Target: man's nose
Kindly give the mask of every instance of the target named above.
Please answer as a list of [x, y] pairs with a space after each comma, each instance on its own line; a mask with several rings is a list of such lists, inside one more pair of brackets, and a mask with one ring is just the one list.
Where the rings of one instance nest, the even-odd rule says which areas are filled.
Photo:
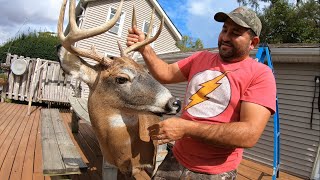
[[222, 39], [225, 43], [226, 42], [230, 41], [230, 32], [228, 31], [222, 35]]

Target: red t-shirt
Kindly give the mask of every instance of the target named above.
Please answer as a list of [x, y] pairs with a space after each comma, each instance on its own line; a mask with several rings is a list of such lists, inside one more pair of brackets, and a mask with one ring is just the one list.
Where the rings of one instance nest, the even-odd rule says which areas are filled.
[[[245, 101], [255, 103], [267, 107], [273, 115], [275, 110], [276, 94], [276, 86], [274, 76], [270, 68], [263, 64], [258, 62], [251, 58], [248, 58], [240, 62], [230, 63], [222, 61], [218, 53], [211, 53], [207, 51], [198, 52], [191, 56], [178, 62], [178, 65], [181, 71], [188, 80], [184, 106], [181, 117], [184, 119], [206, 123], [217, 124], [221, 123], [236, 122], [240, 120], [240, 107], [241, 101]], [[190, 170], [212, 174], [218, 174], [236, 169], [240, 163], [243, 152], [243, 148], [220, 148], [212, 146], [191, 138], [184, 138], [177, 141], [173, 149], [174, 155], [181, 164]]]

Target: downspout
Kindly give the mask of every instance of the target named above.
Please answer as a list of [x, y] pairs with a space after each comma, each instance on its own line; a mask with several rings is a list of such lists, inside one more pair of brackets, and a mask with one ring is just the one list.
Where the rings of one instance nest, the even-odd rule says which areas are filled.
[[319, 171], [320, 167], [320, 143], [319, 141], [318, 147], [317, 156], [316, 156], [312, 172], [311, 176], [311, 180], [320, 180], [320, 169]]

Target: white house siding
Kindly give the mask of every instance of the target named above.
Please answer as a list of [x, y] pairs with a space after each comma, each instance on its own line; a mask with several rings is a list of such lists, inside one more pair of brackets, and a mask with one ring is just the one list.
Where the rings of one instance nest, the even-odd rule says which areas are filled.
[[[149, 21], [151, 16], [152, 7], [148, 0], [137, 0], [133, 1], [125, 1], [122, 10], [123, 13], [124, 11], [125, 19], [123, 27], [121, 37], [111, 34], [107, 32], [95, 37], [88, 39], [80, 41], [76, 46], [83, 48], [90, 48], [93, 43], [99, 52], [106, 52], [112, 55], [119, 56], [120, 54], [117, 44], [117, 41], [120, 41], [121, 45], [125, 48], [126, 39], [128, 32], [127, 30], [131, 27], [132, 12], [133, 2], [135, 2], [136, 11], [137, 19], [137, 26], [141, 29], [143, 25], [144, 20]], [[119, 0], [114, 0], [108, 1], [97, 1], [89, 2], [87, 6], [84, 19], [82, 25], [81, 29], [86, 29], [98, 26], [105, 23], [110, 6], [116, 9], [119, 5]], [[175, 45], [176, 40], [172, 34], [169, 31], [168, 27], [165, 25], [159, 37], [155, 42], [155, 49], [156, 53], [160, 54], [166, 52], [171, 52], [180, 50]], [[155, 20], [155, 24], [158, 28], [160, 24], [160, 17], [158, 13], [156, 13]]]
[[[86, 39], [78, 42], [77, 47], [88, 49], [94, 44], [98, 52], [105, 53], [109, 54], [113, 56], [120, 56], [120, 52], [117, 45], [117, 41], [119, 41], [123, 48], [126, 48], [126, 39], [128, 32], [127, 30], [131, 27], [132, 14], [133, 2], [135, 5], [137, 21], [137, 26], [141, 29], [144, 21], [150, 21], [152, 9], [153, 8], [149, 0], [133, 0], [135, 1], [126, 0], [123, 6], [122, 11], [125, 17], [124, 24], [122, 29], [121, 38], [115, 35], [107, 32], [92, 38]], [[99, 26], [106, 22], [109, 9], [110, 6], [114, 8], [118, 8], [119, 4], [119, 0], [102, 0], [98, 1], [93, 1], [88, 3], [85, 12], [85, 16], [83, 20], [81, 29], [87, 29]], [[177, 39], [175, 37], [170, 31], [167, 25], [165, 24], [159, 37], [154, 43], [154, 49], [157, 54], [179, 51], [175, 44]], [[89, 91], [88, 86], [82, 83], [82, 94], [84, 98], [88, 98]], [[159, 28], [161, 20], [160, 14], [156, 12], [154, 24]], [[87, 58], [83, 58], [88, 62], [95, 65], [95, 62]]]
[[[274, 66], [277, 85], [280, 119], [280, 167], [281, 171], [286, 171], [306, 178], [310, 178], [317, 154], [317, 150], [319, 146], [320, 128], [320, 115], [317, 104], [318, 100], [319, 88], [317, 88], [316, 97], [314, 104], [314, 111], [312, 129], [310, 127], [310, 121], [312, 105], [312, 101], [314, 93], [315, 85], [314, 80], [315, 76], [320, 76], [320, 62], [318, 63], [275, 63]], [[267, 164], [272, 166], [273, 162], [273, 117], [269, 122], [262, 136], [257, 145], [253, 148], [245, 150], [244, 157], [250, 159]]]

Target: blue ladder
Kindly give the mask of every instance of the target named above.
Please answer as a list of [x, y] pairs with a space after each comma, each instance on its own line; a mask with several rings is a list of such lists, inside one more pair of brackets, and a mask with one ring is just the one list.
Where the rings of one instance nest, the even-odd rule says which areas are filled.
[[[276, 97], [276, 109], [275, 113], [273, 117], [274, 121], [274, 154], [273, 167], [273, 171], [272, 180], [276, 180], [279, 176], [280, 156], [280, 131], [279, 118], [278, 101], [278, 97]], [[265, 63], [265, 58], [267, 58], [267, 65], [271, 68], [273, 73], [274, 73], [274, 70], [271, 57], [270, 50], [268, 46], [269, 45], [263, 44], [259, 46], [258, 51], [256, 54], [256, 57], [260, 63]]]

